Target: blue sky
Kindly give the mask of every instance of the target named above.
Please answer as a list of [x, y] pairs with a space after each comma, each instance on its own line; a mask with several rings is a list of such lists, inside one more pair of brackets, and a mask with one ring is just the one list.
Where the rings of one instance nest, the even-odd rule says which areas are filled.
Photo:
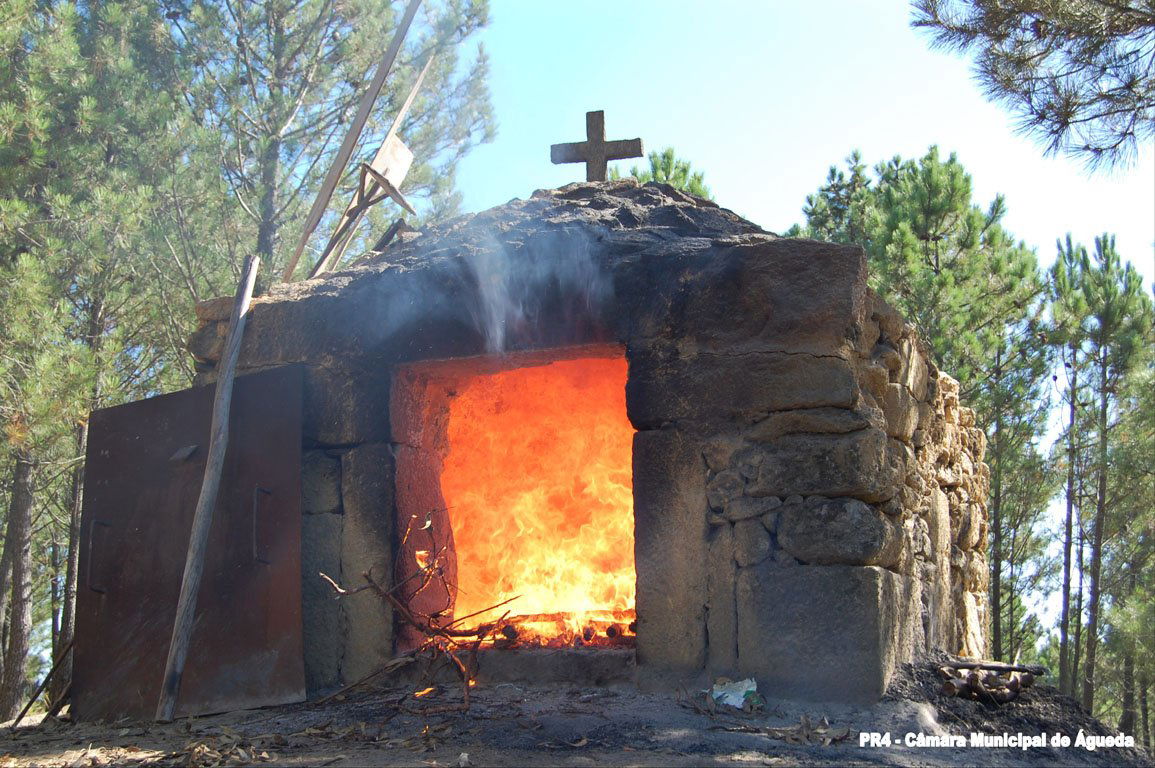
[[[919, 156], [936, 143], [944, 155], [954, 151], [973, 178], [976, 202], [985, 207], [998, 191], [1008, 199], [1007, 229], [1037, 250], [1044, 265], [1053, 260], [1055, 239], [1069, 231], [1087, 245], [1102, 231], [1116, 232], [1119, 251], [1155, 282], [1155, 152], [1146, 146], [1137, 165], [1122, 172], [1089, 174], [1078, 160], [1043, 157], [1040, 145], [1015, 133], [1013, 116], [983, 98], [964, 59], [953, 53], [931, 50], [926, 35], [909, 27], [910, 8], [903, 2], [871, 0], [810, 3], [777, 1], [603, 0], [492, 0], [491, 24], [480, 38], [492, 60], [491, 90], [499, 127], [496, 141], [474, 151], [460, 166], [459, 184], [470, 212], [585, 177], [581, 165], [553, 166], [548, 159], [550, 143], [584, 140], [584, 112], [604, 108], [608, 139], [642, 137], [648, 150], [672, 146], [702, 172], [718, 203], [777, 233], [800, 221], [804, 198], [822, 183], [828, 169], [857, 147], [869, 166], [894, 155]], [[626, 173], [633, 160], [615, 164]]]

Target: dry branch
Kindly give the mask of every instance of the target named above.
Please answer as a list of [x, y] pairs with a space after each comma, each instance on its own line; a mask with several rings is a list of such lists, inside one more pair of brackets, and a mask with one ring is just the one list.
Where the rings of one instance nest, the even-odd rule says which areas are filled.
[[[425, 639], [419, 646], [395, 658], [376, 671], [340, 690], [323, 701], [328, 701], [351, 690], [381, 675], [415, 662], [423, 653], [430, 655], [421, 682], [430, 682], [438, 662], [448, 662], [461, 677], [463, 695], [461, 704], [435, 706], [405, 711], [421, 715], [468, 710], [470, 703], [470, 688], [474, 681], [474, 673], [477, 667], [477, 654], [482, 644], [508, 617], [508, 611], [496, 622], [484, 623], [472, 628], [457, 628], [453, 626], [468, 617], [464, 617], [442, 627], [434, 617], [416, 613], [393, 594], [404, 582], [400, 582], [388, 590], [378, 583], [369, 571], [361, 574], [366, 583], [363, 587], [350, 590], [344, 588], [324, 573], [319, 574], [334, 590], [336, 597], [341, 598], [369, 589], [393, 609], [401, 619], [418, 630]], [[516, 598], [512, 598], [477, 613], [495, 610]], [[412, 574], [425, 573], [426, 578], [435, 567], [431, 565]], [[467, 654], [465, 662], [456, 654], [462, 650]], [[409, 694], [396, 703], [399, 708]]]

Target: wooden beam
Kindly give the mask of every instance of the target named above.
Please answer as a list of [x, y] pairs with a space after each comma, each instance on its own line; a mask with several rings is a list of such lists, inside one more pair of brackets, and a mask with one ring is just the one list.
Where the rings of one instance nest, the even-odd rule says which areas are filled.
[[176, 614], [155, 719], [166, 723], [173, 719], [193, 628], [197, 601], [203, 571], [205, 554], [228, 444], [230, 408], [237, 361], [260, 259], [254, 255], [248, 261], [234, 300], [226, 344], [218, 371], [205, 471], [192, 525]]
[[405, 36], [422, 0], [411, 0], [391, 43], [384, 55], [369, 88], [361, 100], [358, 111], [310, 210], [302, 234], [295, 251], [283, 272], [283, 281], [290, 281], [308, 240], [322, 218], [334, 191], [347, 165], [377, 97], [400, 49]]
[[387, 195], [410, 213], [416, 215], [415, 211], [399, 190], [402, 182], [409, 169], [413, 159], [412, 153], [396, 136], [400, 126], [412, 105], [435, 58], [436, 52], [430, 54], [395, 118], [386, 136], [374, 157], [368, 164], [362, 164], [360, 184], [338, 225], [337, 230], [309, 274], [310, 280], [338, 265], [348, 246], [352, 242], [356, 228], [361, 218], [370, 207], [382, 199], [377, 193], [383, 189]]
[[403, 218], [397, 218], [390, 226], [382, 236], [380, 237], [371, 250], [371, 252], [376, 253], [384, 251], [392, 241], [396, 235], [403, 231], [413, 231]]
[[951, 667], [958, 670], [980, 670], [998, 672], [1028, 672], [1036, 676], [1045, 676], [1049, 671], [1041, 665], [1026, 665], [1008, 664], [994, 661], [976, 660], [960, 660], [948, 662], [942, 666]]

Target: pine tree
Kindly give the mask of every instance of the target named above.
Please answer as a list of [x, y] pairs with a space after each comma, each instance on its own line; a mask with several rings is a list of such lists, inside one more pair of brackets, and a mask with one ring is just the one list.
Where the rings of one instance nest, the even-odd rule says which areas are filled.
[[[194, 116], [221, 137], [220, 163], [234, 203], [253, 232], [245, 250], [255, 249], [267, 274], [279, 274], [286, 258], [282, 232], [287, 225], [296, 232], [343, 136], [399, 18], [389, 0], [350, 3], [337, 0], [274, 0], [258, 3], [237, 3], [226, 0], [194, 0], [188, 9], [169, 12], [174, 39], [194, 69], [181, 88]], [[486, 82], [488, 62], [481, 48], [472, 62], [459, 62], [458, 47], [488, 22], [486, 1], [448, 0], [426, 6], [426, 23], [414, 25], [361, 140], [361, 156], [368, 161], [428, 55], [438, 56], [399, 134], [417, 156], [405, 184], [405, 195], [428, 200], [433, 216], [453, 213], [458, 203], [453, 184], [456, 163], [477, 143], [491, 139], [494, 131]], [[351, 185], [335, 196], [346, 200]]]
[[[64, 531], [52, 521], [32, 543], [31, 561], [25, 565], [18, 535], [12, 542], [13, 610], [25, 594], [46, 605], [52, 601], [51, 578], [58, 582], [56, 610], [30, 610], [56, 630], [49, 637], [51, 646], [62, 646], [71, 636], [76, 583], [82, 467], [88, 410], [158, 392], [178, 379], [170, 362], [184, 358], [183, 343], [160, 322], [173, 307], [144, 279], [165, 241], [161, 235], [174, 215], [164, 192], [179, 181], [173, 168], [188, 166], [194, 157], [181, 128], [187, 106], [174, 96], [178, 63], [159, 6], [145, 0], [75, 4], [64, 2], [28, 4], [24, 13], [5, 17], [0, 39], [10, 44], [3, 81], [12, 85], [15, 109], [0, 114], [0, 156], [22, 170], [0, 181], [0, 263], [9, 289], [7, 318], [28, 318], [26, 323], [9, 322], [2, 333], [14, 362], [7, 386], [8, 424], [19, 423], [31, 442], [10, 431], [7, 444], [16, 456], [15, 467], [71, 467], [71, 472], [53, 471], [47, 481], [37, 477], [36, 513], [56, 505], [70, 511]], [[206, 258], [216, 250], [206, 247], [201, 254], [201, 274], [221, 271]], [[15, 632], [8, 636], [12, 659], [21, 655]], [[24, 591], [24, 574], [32, 574], [39, 580]], [[49, 352], [57, 356], [54, 368], [41, 361]], [[14, 662], [5, 666], [8, 675], [18, 675]], [[55, 541], [57, 559], [46, 554]], [[17, 678], [5, 677], [10, 693]]]
[[1077, 454], [1083, 433], [1080, 421], [1081, 377], [1087, 361], [1083, 348], [1087, 333], [1086, 322], [1088, 310], [1084, 293], [1082, 267], [1088, 261], [1084, 247], [1073, 245], [1069, 233], [1065, 242], [1058, 242], [1058, 255], [1049, 273], [1048, 286], [1049, 307], [1052, 320], [1049, 335], [1056, 349], [1066, 377], [1064, 399], [1067, 409], [1067, 424], [1064, 436], [1066, 469], [1065, 510], [1062, 544], [1063, 551], [1059, 653], [1059, 690], [1068, 695], [1073, 695], [1072, 654], [1070, 644], [1073, 526], [1079, 517], [1076, 489]]
[[847, 173], [831, 166], [826, 182], [818, 193], [807, 196], [803, 210], [807, 223], [807, 235], [812, 238], [832, 242], [855, 244], [865, 247], [869, 244], [868, 221], [872, 201], [871, 182], [859, 151], [855, 149], [846, 159]]
[[[689, 161], [677, 157], [673, 148], [668, 147], [663, 150], [650, 152], [647, 158], [649, 166], [646, 170], [633, 165], [630, 170], [630, 175], [641, 183], [653, 181], [670, 185], [684, 192], [709, 200], [713, 199], [709, 189], [704, 182], [704, 174], [693, 170]], [[608, 178], [619, 179], [622, 175], [615, 169], [611, 169]]]
[[1137, 741], [1151, 747], [1151, 730], [1149, 696], [1151, 683], [1155, 678], [1155, 529], [1155, 342], [1150, 335], [1138, 351], [1140, 359], [1125, 383], [1121, 393], [1114, 466], [1119, 481], [1114, 485], [1121, 489], [1115, 496], [1118, 509], [1117, 519], [1123, 522], [1122, 551], [1112, 558], [1112, 570], [1121, 575], [1116, 581], [1126, 590], [1113, 598], [1117, 608], [1110, 621], [1120, 636], [1124, 654], [1124, 667], [1131, 666], [1126, 676], [1119, 728], [1125, 732], [1138, 735]]
[[1051, 569], [1045, 558], [1046, 541], [1040, 529], [1044, 510], [1055, 489], [1055, 477], [1038, 446], [1046, 427], [1047, 403], [1042, 387], [1050, 361], [1048, 350], [1029, 329], [1034, 325], [1028, 321], [1019, 328], [1026, 331], [1018, 335], [1012, 326], [998, 343], [982, 410], [988, 436], [987, 464], [991, 467], [990, 530], [991, 605], [992, 653], [995, 658], [1013, 659], [1023, 645], [1031, 619], [1022, 609], [1024, 598], [1049, 577]]
[[971, 178], [953, 154], [944, 161], [935, 146], [916, 162], [897, 157], [874, 167], [873, 178], [868, 177], [857, 151], [847, 158], [845, 172], [832, 167], [825, 183], [805, 204], [806, 226], [795, 229], [792, 234], [864, 246], [870, 264], [872, 286], [917, 326], [943, 368], [959, 379], [963, 396], [974, 408], [988, 436], [987, 461], [992, 471], [990, 552], [993, 650], [997, 657], [1023, 642], [1030, 619], [1021, 609], [1023, 592], [1049, 575], [1049, 567], [1035, 559], [1042, 547], [1040, 524], [1052, 478], [1038, 448], [1045, 426], [1046, 407], [1043, 388], [1051, 353], [1041, 334], [1042, 282], [1034, 253], [1013, 239], [1000, 224], [1007, 208], [999, 195], [984, 210], [973, 203]]
[[1115, 247], [1114, 237], [1106, 234], [1096, 239], [1093, 260], [1089, 259], [1083, 265], [1084, 289], [1090, 314], [1088, 333], [1089, 354], [1095, 377], [1091, 385], [1097, 404], [1096, 434], [1097, 438], [1095, 474], [1096, 478], [1095, 509], [1092, 525], [1090, 548], [1088, 614], [1082, 697], [1083, 706], [1090, 711], [1094, 709], [1097, 652], [1100, 639], [1100, 622], [1103, 606], [1103, 574], [1104, 548], [1111, 484], [1111, 451], [1112, 443], [1111, 416], [1118, 403], [1118, 397], [1123, 380], [1136, 361], [1139, 351], [1150, 341], [1151, 301], [1143, 289], [1141, 278], [1130, 264], [1123, 265]]
[[1155, 59], [1150, 48], [1155, 41], [1155, 9], [1146, 0], [1071, 0], [1063, 3], [1049, 0], [916, 0], [913, 25], [931, 30], [936, 45], [975, 54], [977, 77], [990, 98], [1008, 105], [1019, 117], [1022, 130], [1045, 141], [1049, 152], [1064, 152], [1084, 157], [1092, 164], [1121, 162], [1133, 156], [1137, 147], [1155, 136]]
[[[0, 616], [9, 615], [7, 639], [0, 646], [0, 706], [19, 698], [30, 673], [71, 638], [75, 602], [80, 505], [88, 411], [187, 385], [194, 372], [184, 348], [197, 300], [231, 292], [244, 257], [258, 245], [260, 225], [237, 203], [263, 199], [251, 162], [267, 145], [240, 121], [239, 109], [267, 120], [286, 113], [266, 110], [277, 94], [310, 92], [280, 142], [278, 185], [299, 199], [278, 211], [277, 228], [291, 219], [322, 169], [349, 104], [356, 99], [395, 22], [384, 1], [352, 4], [325, 0], [258, 4], [198, 3], [187, 9], [141, 0], [85, 2], [12, 0], [0, 17], [0, 311], [0, 466], [11, 475], [0, 486], [0, 507], [10, 512], [0, 564]], [[427, 161], [414, 166], [405, 191], [426, 197], [429, 212], [453, 207], [452, 171], [457, 158], [491, 131], [483, 58], [459, 64], [453, 47], [485, 22], [485, 4], [448, 0], [416, 27], [377, 112], [389, 116], [432, 47], [442, 51], [401, 135]], [[321, 45], [312, 69], [266, 69], [259, 45], [280, 40], [303, 66], [311, 60], [308, 45]], [[259, 77], [243, 83], [233, 25], [246, 24], [245, 61]], [[274, 25], [260, 30], [246, 26], [255, 13]], [[57, 693], [67, 682], [66, 674], [53, 681]]]
[[67, 318], [55, 276], [67, 267], [57, 240], [46, 233], [41, 223], [49, 216], [51, 193], [44, 181], [61, 163], [53, 148], [53, 104], [59, 79], [44, 76], [39, 48], [43, 44], [57, 60], [67, 60], [70, 50], [68, 35], [51, 25], [32, 3], [14, 3], [0, 24], [0, 161], [12, 171], [0, 174], [0, 315], [6, 319], [0, 330], [0, 424], [4, 462], [12, 471], [0, 571], [0, 616], [8, 615], [0, 688], [0, 717], [14, 717], [24, 695], [27, 662], [33, 634], [33, 542], [32, 523], [41, 467], [55, 458], [63, 436], [60, 426], [76, 416], [70, 394], [79, 382], [73, 353], [61, 330]]
[[3, 673], [0, 677], [0, 717], [8, 719], [16, 715], [25, 694], [27, 663], [33, 635], [33, 522], [41, 467], [59, 458], [67, 432], [59, 425], [74, 422], [79, 414], [67, 394], [82, 378], [72, 350], [59, 333], [66, 308], [52, 296], [54, 286], [42, 264], [26, 252], [0, 273], [0, 315], [8, 319], [0, 333], [0, 426], [3, 430], [4, 455], [12, 470], [2, 553], [0, 557], [0, 617], [8, 610], [8, 631], [3, 650]]

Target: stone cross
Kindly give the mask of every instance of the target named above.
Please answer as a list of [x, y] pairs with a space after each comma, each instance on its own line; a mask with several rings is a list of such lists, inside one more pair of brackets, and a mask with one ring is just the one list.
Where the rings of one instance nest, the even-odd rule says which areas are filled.
[[551, 146], [551, 160], [554, 164], [586, 162], [586, 181], [605, 181], [608, 161], [627, 158], [640, 157], [644, 155], [642, 139], [605, 141], [604, 110], [586, 112], [586, 126], [587, 140], [583, 142], [556, 144]]

